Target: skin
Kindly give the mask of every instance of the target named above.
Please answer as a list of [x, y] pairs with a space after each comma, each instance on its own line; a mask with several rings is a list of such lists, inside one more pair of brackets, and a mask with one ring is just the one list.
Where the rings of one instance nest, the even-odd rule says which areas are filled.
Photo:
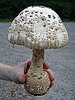
[[[18, 84], [24, 84], [26, 82], [27, 76], [26, 78], [26, 73], [27, 73], [29, 68], [31, 64], [31, 60], [28, 60], [24, 61], [24, 62], [17, 65], [16, 66], [12, 66], [0, 63], [0, 79], [8, 81], [14, 82]], [[47, 63], [43, 62], [43, 69], [48, 73], [51, 85], [50, 83], [50, 87], [52, 87], [54, 83], [54, 76], [53, 72], [49, 69], [49, 65]]]

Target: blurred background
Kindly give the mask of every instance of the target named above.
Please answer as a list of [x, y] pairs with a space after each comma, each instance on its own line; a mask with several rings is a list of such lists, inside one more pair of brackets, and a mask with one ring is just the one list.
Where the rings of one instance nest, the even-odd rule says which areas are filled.
[[0, 0], [0, 62], [7, 64], [14, 65], [20, 62], [22, 62], [26, 60], [27, 59], [31, 58], [31, 54], [32, 54], [31, 50], [23, 46], [21, 46], [15, 45], [15, 48], [9, 43], [7, 39], [7, 35], [8, 29], [11, 23], [10, 21], [12, 21], [19, 13], [20, 12], [24, 9], [29, 6], [40, 5], [46, 6], [51, 8], [57, 12], [63, 21], [67, 21], [69, 22], [64, 22], [64, 26], [65, 25], [67, 30], [69, 34], [69, 41], [68, 45], [62, 48], [58, 49], [45, 50], [45, 60], [50, 66], [50, 67], [54, 73], [55, 78], [55, 82], [54, 86], [50, 89], [49, 90], [45, 95], [41, 96], [34, 97], [33, 95], [28, 94], [24, 88], [24, 86], [19, 84], [14, 84], [16, 83], [0, 80], [0, 100], [75, 100], [75, 21], [75, 0]]
[[18, 14], [18, 13], [24, 9], [25, 8], [29, 6], [40, 5], [41, 5], [52, 8], [54, 10], [55, 10], [64, 21], [75, 21], [75, 0], [0, 0], [0, 20], [4, 20], [2, 21], [7, 20], [11, 20], [15, 18]]

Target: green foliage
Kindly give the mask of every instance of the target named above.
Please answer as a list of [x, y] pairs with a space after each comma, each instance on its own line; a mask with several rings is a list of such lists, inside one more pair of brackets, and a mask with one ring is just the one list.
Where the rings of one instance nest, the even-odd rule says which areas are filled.
[[46, 6], [51, 8], [57, 12], [62, 19], [64, 19], [75, 20], [75, 0], [0, 0], [0, 19], [6, 19], [10, 18], [8, 19], [15, 18], [18, 14], [18, 13], [24, 9], [25, 8], [29, 6], [40, 5]]

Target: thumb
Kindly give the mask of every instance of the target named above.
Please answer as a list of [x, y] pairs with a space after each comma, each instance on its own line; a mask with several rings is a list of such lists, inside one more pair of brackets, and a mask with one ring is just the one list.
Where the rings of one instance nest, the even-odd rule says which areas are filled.
[[26, 82], [27, 78], [25, 74], [21, 75], [19, 77], [19, 82], [20, 84], [24, 84]]
[[25, 65], [24, 74], [26, 74], [27, 73], [29, 68], [30, 68], [31, 62], [31, 60], [27, 60], [26, 59], [25, 63], [24, 67]]

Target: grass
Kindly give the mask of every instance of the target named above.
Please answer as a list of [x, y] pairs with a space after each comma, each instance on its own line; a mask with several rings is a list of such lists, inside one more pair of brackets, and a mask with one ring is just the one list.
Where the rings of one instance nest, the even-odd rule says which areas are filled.
[[[12, 22], [13, 19], [12, 18], [10, 19], [4, 19], [0, 18], [0, 22]], [[67, 19], [63, 19], [63, 22], [69, 22], [74, 21], [75, 23], [75, 19], [73, 20]]]
[[72, 20], [68, 19], [63, 19], [63, 22], [69, 22], [74, 21], [75, 23], [75, 19]]
[[0, 19], [0, 22], [10, 22], [14, 19]]

